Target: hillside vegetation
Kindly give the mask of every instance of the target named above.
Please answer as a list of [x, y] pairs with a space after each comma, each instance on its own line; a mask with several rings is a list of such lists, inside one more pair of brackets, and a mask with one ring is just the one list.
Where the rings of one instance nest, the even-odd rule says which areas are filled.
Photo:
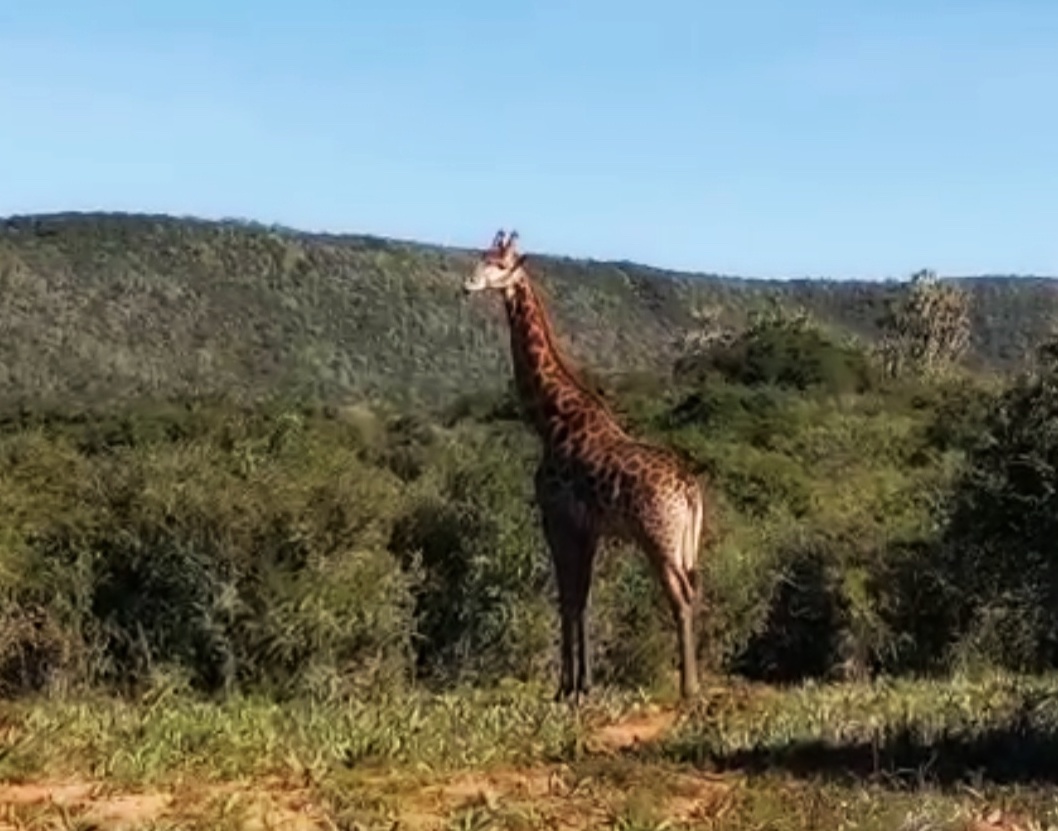
[[[711, 543], [701, 558], [700, 662], [711, 681], [678, 720], [655, 707], [674, 696], [675, 642], [670, 615], [645, 558], [626, 546], [609, 545], [598, 561], [590, 624], [599, 691], [582, 714], [555, 705], [557, 619], [553, 579], [531, 494], [537, 448], [510, 395], [505, 324], [494, 302], [467, 302], [458, 292], [469, 254], [374, 240], [309, 237], [281, 231], [159, 218], [88, 217], [10, 220], [0, 237], [4, 394], [0, 400], [0, 809], [1, 824], [22, 828], [71, 827], [29, 804], [35, 780], [64, 781], [87, 813], [100, 784], [174, 792], [175, 827], [244, 828], [235, 804], [275, 785], [285, 806], [312, 804], [318, 828], [487, 827], [1001, 829], [968, 821], [994, 805], [1045, 816], [1058, 753], [1055, 671], [1058, 667], [1058, 341], [1049, 331], [1050, 283], [978, 280], [955, 285], [925, 273], [899, 285], [760, 284], [653, 273], [638, 267], [545, 260], [540, 269], [558, 322], [627, 427], [676, 449], [709, 486]], [[627, 738], [635, 724], [654, 734], [645, 748]]]
[[[368, 237], [312, 235], [233, 222], [215, 223], [159, 216], [75, 214], [8, 218], [0, 226], [0, 395], [5, 401], [96, 402], [219, 392], [251, 399], [280, 393], [326, 401], [375, 396], [435, 406], [468, 391], [502, 389], [507, 379], [506, 330], [497, 303], [465, 301], [458, 289], [469, 263], [468, 253]], [[602, 373], [668, 370], [683, 336], [699, 326], [691, 313], [704, 309], [722, 326], [740, 326], [749, 312], [776, 303], [804, 308], [820, 320], [870, 340], [895, 286], [873, 283], [811, 281], [773, 282], [663, 272], [640, 265], [539, 257], [536, 268], [572, 354]], [[969, 282], [972, 318], [971, 357], [980, 367], [1005, 368], [1021, 365], [1047, 330], [1058, 299], [1050, 280], [981, 278]]]

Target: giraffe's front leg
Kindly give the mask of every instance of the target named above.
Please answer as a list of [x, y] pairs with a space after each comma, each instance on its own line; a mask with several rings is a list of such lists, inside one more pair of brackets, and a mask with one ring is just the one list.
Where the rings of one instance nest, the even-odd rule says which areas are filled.
[[560, 602], [561, 631], [560, 654], [560, 683], [554, 699], [557, 703], [567, 698], [574, 692], [575, 653], [574, 655], [575, 640], [574, 636], [575, 622], [574, 616], [566, 603]]
[[577, 650], [579, 662], [576, 684], [577, 692], [586, 696], [590, 691], [593, 683], [589, 628], [588, 620], [589, 614], [586, 602], [579, 610], [577, 616]]
[[561, 620], [561, 679], [556, 701], [587, 690], [591, 683], [591, 672], [585, 616], [591, 573], [597, 542], [597, 534], [588, 514], [581, 506], [548, 489], [545, 477], [537, 476], [537, 491], [544, 534], [553, 562], [558, 591]]

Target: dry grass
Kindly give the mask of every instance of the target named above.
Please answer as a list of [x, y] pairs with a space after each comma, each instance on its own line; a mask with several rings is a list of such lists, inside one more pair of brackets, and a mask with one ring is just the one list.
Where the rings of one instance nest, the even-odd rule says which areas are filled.
[[[542, 690], [518, 687], [499, 692], [471, 691], [341, 707], [299, 703], [285, 707], [251, 699], [208, 704], [179, 698], [141, 705], [104, 700], [7, 704], [0, 711], [4, 726], [0, 755], [0, 828], [39, 829], [195, 828], [490, 829], [494, 828], [761, 829], [849, 828], [912, 831], [991, 831], [1050, 828], [1058, 819], [1052, 792], [1058, 767], [1049, 765], [1051, 699], [1058, 682], [995, 676], [985, 679], [891, 684], [816, 686], [785, 690], [734, 685], [714, 690], [696, 707], [677, 709], [630, 695], [601, 697], [577, 713], [547, 702]], [[873, 772], [857, 769], [859, 738], [871, 731], [913, 731], [934, 762], [909, 776], [880, 751]], [[1031, 751], [1012, 761], [977, 766], [970, 756], [961, 769], [954, 734], [993, 741], [1006, 730]], [[789, 748], [809, 741], [832, 750], [815, 766], [802, 764]]]

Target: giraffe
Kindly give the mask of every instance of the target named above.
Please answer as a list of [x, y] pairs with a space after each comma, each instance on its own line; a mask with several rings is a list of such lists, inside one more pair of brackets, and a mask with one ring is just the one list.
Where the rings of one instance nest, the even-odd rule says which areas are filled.
[[516, 248], [517, 233], [500, 230], [463, 284], [465, 294], [494, 290], [502, 295], [508, 319], [515, 383], [525, 416], [541, 442], [542, 452], [534, 477], [535, 499], [557, 582], [561, 625], [560, 682], [555, 701], [573, 697], [575, 703], [591, 689], [592, 677], [587, 620], [593, 564], [601, 539], [616, 538], [635, 543], [644, 551], [663, 588], [673, 614], [677, 634], [681, 696], [687, 700], [698, 693], [693, 617], [698, 597], [697, 559], [703, 533], [705, 499], [701, 483], [672, 451], [640, 440], [626, 433], [604, 401], [581, 381], [558, 347], [548, 316], [526, 268], [526, 256]]

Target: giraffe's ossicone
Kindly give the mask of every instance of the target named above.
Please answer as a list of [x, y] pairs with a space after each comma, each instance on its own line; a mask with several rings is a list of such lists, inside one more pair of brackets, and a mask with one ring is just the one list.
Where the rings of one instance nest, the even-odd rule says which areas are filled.
[[698, 596], [698, 557], [705, 530], [705, 502], [701, 482], [671, 450], [636, 439], [620, 426], [604, 401], [579, 378], [556, 343], [550, 321], [526, 268], [526, 258], [515, 248], [516, 235], [499, 231], [463, 286], [467, 292], [490, 290], [501, 292], [506, 307], [516, 387], [526, 416], [541, 441], [542, 451], [534, 482], [536, 498], [557, 581], [561, 621], [561, 681], [557, 697], [585, 694], [592, 684], [587, 612], [595, 555], [601, 538], [614, 536], [640, 545], [657, 574], [671, 606], [677, 629], [682, 696], [689, 697], [697, 692], [696, 648], [693, 625]]

